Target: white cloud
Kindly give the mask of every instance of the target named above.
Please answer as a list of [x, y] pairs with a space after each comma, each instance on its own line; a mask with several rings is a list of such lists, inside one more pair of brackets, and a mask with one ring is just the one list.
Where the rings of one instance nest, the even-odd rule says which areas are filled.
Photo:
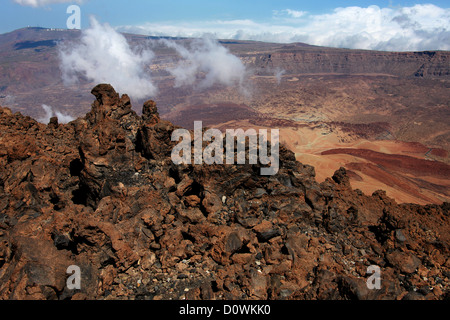
[[51, 117], [55, 116], [58, 118], [58, 122], [61, 123], [67, 123], [74, 120], [73, 116], [68, 115], [56, 110], [55, 112], [51, 106], [45, 105], [47, 104], [42, 104], [42, 108], [44, 109], [45, 115], [37, 120], [38, 121], [42, 123], [47, 124], [49, 123]]
[[148, 23], [136, 26], [124, 26], [117, 28], [121, 30], [159, 36], [163, 35], [170, 36], [200, 37], [207, 32], [217, 38], [227, 39], [252, 40], [287, 43], [292, 42], [303, 42], [315, 45], [347, 48], [401, 51], [432, 50], [450, 50], [450, 8], [443, 8], [430, 4], [422, 4], [409, 7], [391, 8], [381, 8], [377, 6], [361, 7], [350, 7], [336, 8], [332, 13], [316, 15], [290, 9], [274, 12], [274, 18], [270, 21], [263, 23], [250, 20], [208, 21], [200, 21], [188, 23]]
[[450, 40], [450, 9], [443, 9], [433, 5], [416, 5], [412, 7], [395, 9], [389, 8], [380, 8], [376, 6], [370, 6], [366, 8], [355, 7], [337, 8], [330, 14], [313, 16], [304, 30], [309, 34], [308, 39], [313, 40], [313, 44], [326, 46], [384, 50], [397, 50], [401, 51], [435, 49], [450, 50], [450, 41], [442, 41], [446, 38]]
[[148, 22], [141, 25], [133, 26], [135, 25], [121, 26], [117, 27], [116, 31], [150, 35], [153, 36], [166, 36], [203, 38], [205, 35], [212, 36], [217, 39], [221, 38], [226, 39], [232, 39], [238, 30], [256, 30], [260, 29], [261, 25], [251, 20], [245, 19], [247, 20], [228, 20], [204, 21], [190, 22], [168, 23], [154, 23]]
[[149, 74], [145, 71], [151, 63], [151, 61], [154, 56], [153, 52], [147, 48], [131, 48], [125, 37], [116, 31], [107, 24], [101, 25], [95, 18], [91, 18], [91, 24], [90, 28], [82, 31], [82, 35], [80, 41], [75, 43], [64, 43], [59, 46], [60, 63], [63, 79], [66, 84], [75, 84], [79, 78], [86, 78], [91, 81], [98, 83], [109, 83], [118, 91], [122, 93], [126, 93], [136, 99], [146, 98], [155, 95], [157, 90]]
[[[79, 41], [59, 44], [60, 67], [65, 85], [71, 85], [84, 78], [97, 83], [109, 83], [119, 92], [129, 94], [132, 98], [141, 99], [156, 95], [158, 89], [148, 71], [155, 53], [149, 48], [131, 48], [125, 37], [107, 24], [103, 25], [91, 17], [91, 27], [83, 31]], [[228, 86], [238, 86], [245, 94], [246, 90], [244, 83], [247, 71], [240, 59], [232, 54], [215, 40], [211, 38], [205, 38], [192, 41], [189, 47], [185, 47], [173, 41], [162, 40], [163, 44], [175, 50], [181, 58], [175, 67], [166, 69], [175, 79], [175, 86], [192, 85], [201, 89], [217, 84]]]
[[14, 0], [14, 2], [20, 5], [25, 6], [38, 7], [52, 4], [59, 3], [81, 3], [84, 1], [82, 0]]
[[299, 11], [288, 9], [286, 9], [285, 12], [290, 16], [294, 18], [299, 18], [305, 15], [306, 14], [308, 13], [304, 11]]
[[286, 9], [282, 10], [274, 10], [273, 13], [276, 16], [281, 16], [285, 15], [289, 16], [293, 18], [299, 18], [306, 15], [308, 13], [305, 11], [300, 11], [289, 9]]
[[246, 68], [239, 58], [230, 53], [226, 48], [220, 45], [217, 41], [209, 38], [194, 40], [191, 44], [189, 49], [174, 42], [175, 41], [161, 40], [165, 45], [176, 50], [182, 59], [176, 66], [168, 70], [175, 78], [175, 86], [190, 85], [195, 85], [199, 79], [199, 84], [200, 88], [210, 87], [215, 84], [222, 84], [228, 86], [237, 85], [242, 86], [246, 75]]

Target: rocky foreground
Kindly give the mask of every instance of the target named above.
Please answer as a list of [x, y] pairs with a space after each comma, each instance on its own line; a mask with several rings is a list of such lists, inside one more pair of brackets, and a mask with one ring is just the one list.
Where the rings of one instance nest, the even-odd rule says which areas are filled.
[[[314, 168], [296, 161], [293, 153], [284, 147], [280, 148], [280, 172], [274, 176], [259, 176], [259, 165], [173, 165], [170, 156], [173, 145], [171, 134], [176, 127], [169, 122], [160, 119], [154, 101], [145, 102], [141, 116], [133, 112], [128, 95], [119, 96], [110, 85], [102, 84], [92, 90], [95, 100], [88, 115], [63, 126], [54, 117], [47, 126], [4, 108], [0, 109], [0, 299], [364, 299], [449, 299], [450, 278], [449, 239], [449, 204], [420, 206], [409, 204], [399, 205], [379, 190], [369, 197], [351, 188], [345, 169], [341, 169], [320, 185], [316, 182]], [[371, 290], [366, 286], [367, 268], [373, 264], [381, 268], [381, 288]], [[70, 290], [66, 285], [70, 265], [79, 265], [81, 272], [81, 289]]]

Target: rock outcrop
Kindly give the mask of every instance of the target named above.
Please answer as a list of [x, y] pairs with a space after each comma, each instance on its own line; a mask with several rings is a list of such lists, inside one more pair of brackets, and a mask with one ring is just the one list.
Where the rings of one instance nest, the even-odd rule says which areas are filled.
[[[448, 298], [450, 270], [449, 247], [449, 204], [421, 206], [396, 203], [380, 190], [369, 197], [351, 188], [345, 168], [338, 170], [333, 177], [320, 184], [314, 178], [314, 168], [297, 162], [293, 153], [281, 146], [279, 173], [269, 177], [259, 175], [259, 165], [174, 165], [169, 156], [175, 142], [171, 141], [171, 133], [177, 128], [169, 122], [160, 119], [154, 101], [145, 102], [142, 117], [132, 111], [128, 95], [119, 96], [110, 85], [102, 84], [91, 90], [96, 99], [89, 114], [68, 124], [59, 124], [54, 118], [48, 126], [0, 107], [0, 299], [441, 299]], [[372, 265], [380, 266], [382, 288], [371, 290], [366, 286], [367, 268]], [[81, 271], [81, 289], [69, 289], [65, 283], [68, 278], [67, 267], [77, 265]]]

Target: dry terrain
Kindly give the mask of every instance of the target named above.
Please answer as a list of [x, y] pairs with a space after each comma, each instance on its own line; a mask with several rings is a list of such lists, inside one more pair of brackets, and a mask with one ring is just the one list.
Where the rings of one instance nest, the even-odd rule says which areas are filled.
[[[322, 182], [341, 166], [348, 169], [351, 185], [367, 194], [382, 189], [397, 201], [423, 204], [448, 202], [450, 195], [449, 165], [450, 135], [450, 52], [385, 52], [323, 48], [298, 43], [286, 45], [248, 41], [234, 41], [222, 40], [221, 44], [242, 60], [249, 72], [244, 88], [216, 86], [203, 90], [190, 86], [175, 88], [173, 79], [166, 70], [167, 66], [174, 66], [178, 58], [174, 51], [159, 45], [152, 46], [157, 56], [148, 68], [159, 88], [159, 94], [151, 98], [157, 101], [161, 118], [191, 129], [195, 120], [204, 120], [204, 125], [222, 128], [280, 128], [282, 141], [295, 152], [296, 158], [315, 167], [317, 181]], [[90, 110], [91, 100], [89, 90], [96, 84], [83, 81], [72, 87], [64, 87], [58, 65], [57, 41], [79, 37], [78, 31], [52, 31], [36, 28], [27, 28], [0, 36], [0, 104], [35, 118], [43, 117], [42, 104], [46, 104], [75, 117], [81, 116]], [[150, 40], [143, 36], [126, 35], [130, 43], [142, 43]], [[189, 43], [189, 39], [177, 39], [178, 44]], [[144, 101], [133, 101], [136, 106]]]

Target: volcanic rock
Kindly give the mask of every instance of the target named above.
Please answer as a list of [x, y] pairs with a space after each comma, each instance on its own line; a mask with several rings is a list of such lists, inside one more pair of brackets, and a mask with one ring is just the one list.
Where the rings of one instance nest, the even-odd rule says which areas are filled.
[[[128, 95], [119, 96], [111, 85], [101, 84], [92, 90], [95, 100], [89, 113], [67, 124], [43, 124], [5, 108], [0, 109], [0, 299], [337, 299], [443, 299], [448, 296], [450, 267], [449, 250], [449, 203], [429, 205], [398, 204], [381, 191], [368, 196], [351, 188], [345, 169], [341, 169], [323, 183], [316, 183], [314, 167], [299, 163], [287, 148], [280, 146], [280, 170], [275, 176], [259, 176], [260, 164], [232, 165], [174, 165], [170, 157], [174, 125], [159, 118], [155, 103], [149, 100], [144, 104], [142, 117], [133, 111]], [[381, 268], [381, 289], [371, 290], [365, 284], [367, 267], [375, 264]], [[68, 266], [77, 265], [81, 271], [81, 289], [70, 290], [66, 284]]]

